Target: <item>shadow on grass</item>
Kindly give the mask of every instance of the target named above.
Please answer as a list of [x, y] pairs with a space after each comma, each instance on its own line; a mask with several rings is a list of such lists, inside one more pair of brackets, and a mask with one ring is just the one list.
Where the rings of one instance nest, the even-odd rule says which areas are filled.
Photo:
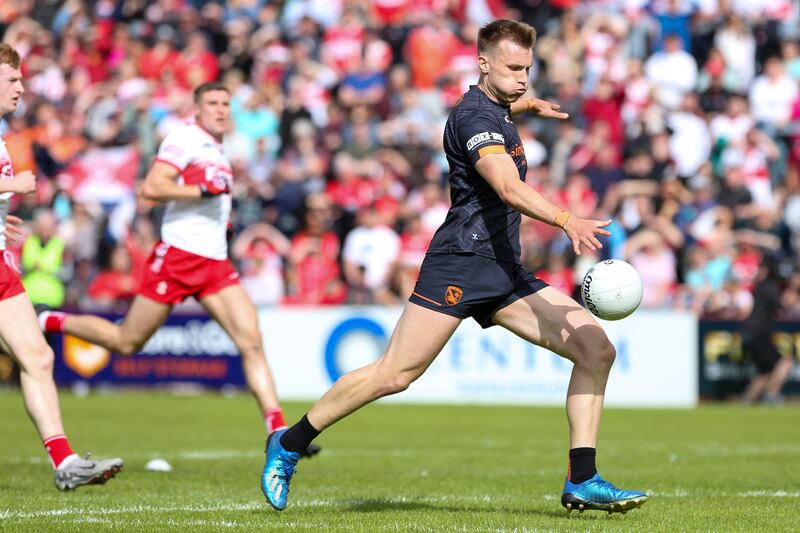
[[396, 512], [425, 510], [426, 511], [463, 514], [468, 513], [480, 514], [485, 513], [511, 515], [536, 516], [568, 520], [592, 520], [613, 518], [605, 512], [567, 513], [566, 511], [552, 508], [510, 508], [502, 506], [487, 507], [475, 505], [432, 504], [422, 500], [416, 501], [408, 499], [400, 500], [388, 498], [382, 499], [351, 500], [335, 502], [337, 506], [349, 511], [364, 513]]

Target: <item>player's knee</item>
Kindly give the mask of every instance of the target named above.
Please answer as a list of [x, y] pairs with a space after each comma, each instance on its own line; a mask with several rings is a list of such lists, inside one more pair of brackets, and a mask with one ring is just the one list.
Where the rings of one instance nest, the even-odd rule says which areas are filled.
[[598, 353], [598, 363], [604, 367], [610, 369], [614, 362], [616, 358], [616, 350], [612, 343], [607, 339], [602, 348]]
[[586, 334], [580, 345], [579, 352], [576, 357], [576, 363], [588, 368], [608, 371], [612, 366], [616, 358], [616, 351], [613, 345], [601, 329], [598, 333]]
[[264, 357], [262, 340], [259, 335], [248, 335], [237, 339], [236, 344], [243, 358], [262, 358]]
[[404, 376], [395, 376], [385, 381], [384, 380], [383, 392], [387, 395], [392, 394], [396, 394], [407, 390], [410, 385], [412, 381]]
[[604, 370], [610, 370], [616, 358], [616, 351], [612, 343], [605, 337], [604, 342], [600, 343], [593, 349], [589, 353], [591, 361], [590, 364], [593, 368]]
[[385, 378], [381, 380], [382, 386], [382, 391], [384, 395], [396, 394], [407, 390], [411, 384], [415, 380], [417, 376], [415, 373], [407, 372], [402, 372], [395, 374], [386, 376]]
[[34, 376], [43, 376], [48, 377], [52, 376], [54, 367], [54, 354], [52, 349], [49, 346], [45, 345], [31, 349], [31, 354], [30, 361], [26, 361], [24, 366], [29, 373]]
[[140, 351], [144, 343], [130, 340], [120, 342], [116, 348], [116, 353], [125, 356], [130, 356], [134, 355]]

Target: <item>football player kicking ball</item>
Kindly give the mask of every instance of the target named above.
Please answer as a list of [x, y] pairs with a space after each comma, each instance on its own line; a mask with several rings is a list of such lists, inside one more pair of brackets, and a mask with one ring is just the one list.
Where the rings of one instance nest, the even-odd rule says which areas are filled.
[[527, 161], [511, 115], [530, 110], [546, 117], [567, 118], [555, 105], [538, 99], [516, 102], [527, 91], [535, 33], [528, 24], [499, 19], [481, 28], [478, 39], [480, 78], [450, 113], [444, 132], [444, 148], [450, 165], [451, 209], [431, 242], [412, 296], [397, 324], [385, 353], [375, 362], [341, 377], [298, 423], [287, 430], [276, 432], [268, 442], [266, 463], [262, 476], [262, 489], [269, 503], [277, 510], [285, 509], [291, 480], [299, 454], [320, 432], [359, 408], [383, 396], [403, 391], [427, 369], [464, 318], [472, 317], [485, 328], [497, 324], [528, 341], [558, 353], [574, 363], [565, 405], [570, 427], [569, 467], [561, 502], [567, 508], [626, 512], [645, 503], [645, 493], [619, 489], [599, 476], [595, 467], [595, 446], [607, 379], [616, 351], [597, 322], [577, 302], [533, 276], [520, 263], [519, 227], [522, 214], [562, 228], [579, 255], [581, 245], [593, 250], [602, 246], [596, 237], [610, 235], [603, 229], [610, 221], [585, 220], [564, 212], [524, 183]]
[[[230, 191], [233, 179], [231, 166], [223, 151], [222, 139], [230, 120], [230, 97], [228, 89], [219, 82], [202, 84], [194, 91], [195, 123], [180, 126], [166, 136], [141, 188], [141, 195], [148, 200], [168, 202], [161, 228], [161, 242], [157, 243], [151, 255], [137, 295], [122, 323], [118, 325], [99, 317], [50, 311], [39, 313], [40, 322], [45, 332], [62, 332], [101, 346], [115, 353], [129, 355], [138, 352], [159, 327], [163, 324], [174, 306], [190, 296], [194, 297], [231, 337], [241, 354], [247, 382], [259, 405], [269, 434], [286, 426], [278, 401], [271, 372], [266, 360], [255, 307], [239, 282], [239, 276], [228, 259], [226, 234], [232, 203]], [[312, 455], [320, 451], [317, 445], [308, 445], [302, 451], [302, 455]]]
[[[15, 175], [4, 141], [0, 138], [0, 250], [3, 256], [0, 266], [0, 348], [14, 358], [20, 366], [20, 380], [25, 406], [50, 457], [55, 472], [54, 481], [59, 490], [73, 489], [81, 485], [103, 483], [120, 471], [123, 465], [122, 459], [91, 460], [88, 455], [83, 459], [73, 452], [63, 427], [57, 391], [53, 378], [54, 355], [39, 328], [34, 309], [23, 288], [12, 254], [6, 251], [6, 235], [20, 235], [13, 224], [22, 221], [11, 216], [7, 227], [7, 213], [12, 194], [29, 194], [36, 191], [35, 176], [29, 170]], [[19, 54], [7, 44], [0, 44], [0, 116], [14, 112], [24, 91]]]

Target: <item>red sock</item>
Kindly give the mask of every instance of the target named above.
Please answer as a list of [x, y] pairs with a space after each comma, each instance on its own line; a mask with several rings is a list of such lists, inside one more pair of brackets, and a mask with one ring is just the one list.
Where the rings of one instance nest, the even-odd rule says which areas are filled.
[[270, 434], [277, 430], [284, 429], [288, 427], [284, 419], [282, 411], [280, 407], [276, 407], [268, 410], [263, 413], [267, 428], [268, 433]]
[[40, 316], [40, 325], [46, 333], [59, 333], [63, 331], [65, 321], [68, 315], [66, 313], [55, 311], [45, 311]]
[[53, 466], [57, 469], [66, 458], [74, 454], [65, 435], [56, 435], [44, 440], [43, 443], [51, 459]]

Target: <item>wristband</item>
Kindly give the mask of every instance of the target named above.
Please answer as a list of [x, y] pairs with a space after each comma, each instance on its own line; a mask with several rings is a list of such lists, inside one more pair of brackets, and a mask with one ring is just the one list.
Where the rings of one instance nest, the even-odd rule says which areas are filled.
[[565, 228], [564, 227], [571, 216], [570, 212], [565, 210], [561, 210], [556, 216], [552, 224], [561, 228]]
[[220, 189], [214, 188], [210, 189], [206, 183], [200, 183], [199, 186], [201, 194], [201, 198], [209, 198], [221, 195], [229, 192], [227, 185], [224, 189]]

